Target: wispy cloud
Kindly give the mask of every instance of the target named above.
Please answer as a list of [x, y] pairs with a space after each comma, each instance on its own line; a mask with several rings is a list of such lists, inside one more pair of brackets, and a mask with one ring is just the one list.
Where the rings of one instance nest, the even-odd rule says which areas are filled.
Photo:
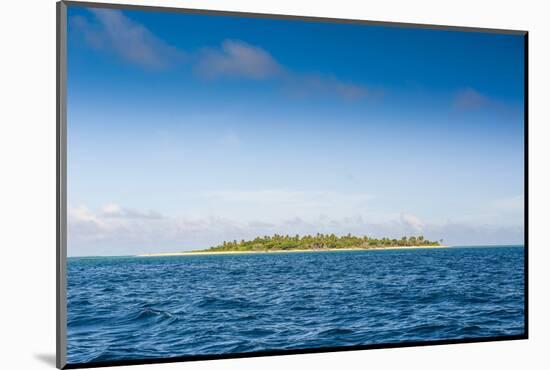
[[[185, 217], [169, 217], [153, 211], [130, 210], [117, 204], [109, 203], [95, 210], [84, 205], [68, 207], [68, 255], [110, 255], [133, 254], [151, 251], [176, 250], [187, 250], [193, 248], [205, 248], [228, 238], [235, 238], [243, 234], [243, 230], [250, 228], [245, 223], [225, 218], [212, 216], [199, 218]], [[258, 229], [258, 225], [253, 225], [251, 229]]]
[[218, 139], [218, 143], [222, 148], [232, 150], [237, 149], [241, 147], [242, 140], [241, 139], [238, 135], [233, 132], [226, 132]]
[[[417, 215], [403, 213], [384, 221], [374, 221], [359, 214], [352, 216], [339, 216], [320, 214], [313, 216], [282, 215], [276, 220], [266, 220], [257, 214], [246, 220], [240, 220], [233, 217], [213, 216], [203, 216], [199, 217], [162, 215], [158, 212], [134, 210], [128, 213], [127, 208], [111, 203], [95, 209], [84, 206], [68, 207], [68, 251], [70, 255], [95, 255], [108, 254], [113, 255], [186, 250], [207, 248], [227, 240], [250, 239], [261, 235], [284, 234], [314, 234], [319, 232], [326, 233], [364, 235], [375, 237], [399, 238], [403, 236], [422, 235], [431, 240], [444, 239], [444, 243], [449, 245], [522, 243], [524, 233], [523, 226], [519, 224], [506, 226], [451, 221], [436, 223], [421, 220]], [[245, 199], [249, 196], [239, 195], [235, 199]]]
[[516, 117], [522, 117], [524, 108], [522, 102], [504, 100], [488, 94], [471, 87], [467, 87], [456, 91], [452, 97], [450, 107], [457, 113], [468, 114], [466, 113], [486, 112], [499, 115], [505, 117], [515, 116]]
[[278, 79], [292, 94], [300, 97], [323, 94], [334, 94], [347, 99], [356, 99], [373, 95], [370, 90], [361, 85], [343, 81], [333, 76], [318, 74], [302, 74], [294, 72], [280, 63], [267, 51], [258, 46], [251, 45], [239, 40], [225, 40], [219, 48], [209, 48], [202, 50], [197, 59], [195, 69], [200, 75], [210, 78], [218, 78], [229, 77], [255, 80]]
[[466, 88], [457, 92], [454, 97], [453, 102], [453, 108], [461, 110], [474, 110], [479, 109], [486, 106], [490, 104], [490, 99], [476, 90], [472, 88]]
[[268, 51], [257, 45], [252, 45], [242, 40], [225, 39], [218, 47], [205, 47], [197, 51], [184, 50], [171, 45], [157, 36], [148, 28], [125, 15], [122, 11], [109, 9], [88, 9], [92, 17], [86, 17], [78, 15], [71, 17], [71, 26], [83, 36], [85, 41], [95, 49], [113, 53], [127, 62], [149, 68], [162, 68], [187, 64], [200, 76], [211, 80], [227, 78], [259, 81], [272, 80], [277, 82], [293, 95], [302, 97], [323, 94], [331, 94], [344, 99], [356, 99], [373, 96], [372, 91], [361, 84], [341, 80], [331, 75], [298, 73], [283, 65]]
[[278, 189], [267, 189], [269, 190], [246, 191], [230, 191], [210, 192], [203, 195], [208, 198], [217, 202], [230, 203], [238, 203], [244, 206], [270, 207], [272, 213], [277, 208], [287, 213], [292, 210], [299, 213], [313, 208], [318, 214], [318, 210], [334, 207], [342, 208], [355, 207], [365, 207], [366, 203], [373, 199], [372, 194], [360, 193], [347, 193], [324, 191], [309, 191]]
[[164, 217], [158, 212], [151, 210], [142, 211], [129, 208], [124, 208], [117, 204], [113, 203], [109, 203], [102, 206], [100, 209], [99, 215], [108, 218], [119, 218], [142, 219], [160, 219]]
[[228, 77], [249, 78], [247, 79], [262, 80], [280, 76], [285, 73], [284, 68], [265, 50], [259, 47], [248, 44], [242, 41], [234, 40], [225, 40], [222, 44], [220, 48], [208, 48], [201, 51], [196, 65], [196, 69], [200, 74], [210, 78]]
[[424, 222], [421, 221], [416, 215], [408, 213], [401, 213], [400, 218], [401, 222], [405, 225], [409, 227], [410, 227], [417, 232], [421, 232], [423, 230], [424, 226]]
[[353, 100], [361, 98], [379, 96], [381, 93], [375, 93], [370, 89], [362, 85], [342, 81], [334, 76], [330, 76], [317, 74], [305, 75], [298, 75], [288, 73], [285, 82], [285, 90], [289, 92], [292, 96], [305, 97], [316, 95], [335, 95], [348, 100]]
[[135, 22], [118, 10], [104, 9], [88, 9], [93, 15], [93, 19], [80, 16], [72, 16], [71, 25], [78, 31], [82, 33], [86, 41], [95, 48], [111, 52], [128, 62], [146, 67], [161, 68], [175, 64], [183, 58], [185, 54], [182, 50], [172, 46], [156, 36], [149, 30], [139, 23]]

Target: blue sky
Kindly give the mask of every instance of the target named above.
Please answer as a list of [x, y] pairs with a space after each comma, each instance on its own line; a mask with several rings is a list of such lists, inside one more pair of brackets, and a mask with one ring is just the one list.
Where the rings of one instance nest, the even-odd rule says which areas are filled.
[[358, 25], [68, 7], [68, 161], [69, 255], [115, 255], [205, 248], [223, 241], [279, 233], [306, 233], [327, 232], [382, 236], [422, 235], [454, 245], [521, 243], [523, 239], [523, 83], [523, 36]]

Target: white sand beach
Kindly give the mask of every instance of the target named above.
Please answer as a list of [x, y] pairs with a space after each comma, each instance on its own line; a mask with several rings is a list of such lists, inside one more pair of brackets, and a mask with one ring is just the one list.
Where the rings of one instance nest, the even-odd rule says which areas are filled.
[[437, 246], [408, 246], [400, 247], [396, 246], [388, 247], [358, 248], [344, 248], [322, 249], [305, 249], [262, 251], [211, 251], [213, 252], [205, 251], [196, 251], [174, 252], [158, 253], [140, 254], [136, 257], [159, 257], [182, 256], [211, 255], [221, 255], [244, 254], [263, 254], [286, 253], [301, 253], [328, 252], [351, 251], [364, 251], [387, 250], [398, 250], [421, 249], [436, 249], [449, 248], [449, 246], [444, 246], [441, 245]]

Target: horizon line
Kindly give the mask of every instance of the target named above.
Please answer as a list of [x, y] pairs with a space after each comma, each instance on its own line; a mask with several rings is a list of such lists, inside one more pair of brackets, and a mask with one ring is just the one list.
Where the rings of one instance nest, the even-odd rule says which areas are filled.
[[[67, 256], [67, 258], [103, 258], [107, 257], [116, 258], [121, 258], [136, 257], [140, 255], [147, 254], [162, 254], [179, 253], [192, 252], [196, 250], [177, 250], [179, 251], [165, 252], [153, 252], [155, 253], [147, 252], [135, 254], [121, 255], [81, 255]], [[519, 244], [514, 243], [512, 244], [485, 244], [481, 245], [477, 244], [461, 245], [448, 245], [445, 247], [452, 248], [474, 248], [478, 247], [483, 248], [514, 247], [525, 247], [525, 243]], [[366, 248], [365, 251], [369, 251]], [[406, 246], [402, 248], [407, 248]], [[395, 250], [394, 248], [390, 250]]]

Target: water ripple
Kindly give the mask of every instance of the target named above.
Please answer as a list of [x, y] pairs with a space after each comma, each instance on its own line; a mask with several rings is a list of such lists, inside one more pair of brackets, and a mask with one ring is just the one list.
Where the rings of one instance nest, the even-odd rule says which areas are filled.
[[252, 352], [257, 351], [445, 339], [470, 338], [522, 334], [524, 329], [523, 248], [466, 248], [429, 250], [200, 256], [156, 258], [98, 258], [68, 259], [68, 363], [80, 363], [128, 359], [141, 359], [190, 355]]

